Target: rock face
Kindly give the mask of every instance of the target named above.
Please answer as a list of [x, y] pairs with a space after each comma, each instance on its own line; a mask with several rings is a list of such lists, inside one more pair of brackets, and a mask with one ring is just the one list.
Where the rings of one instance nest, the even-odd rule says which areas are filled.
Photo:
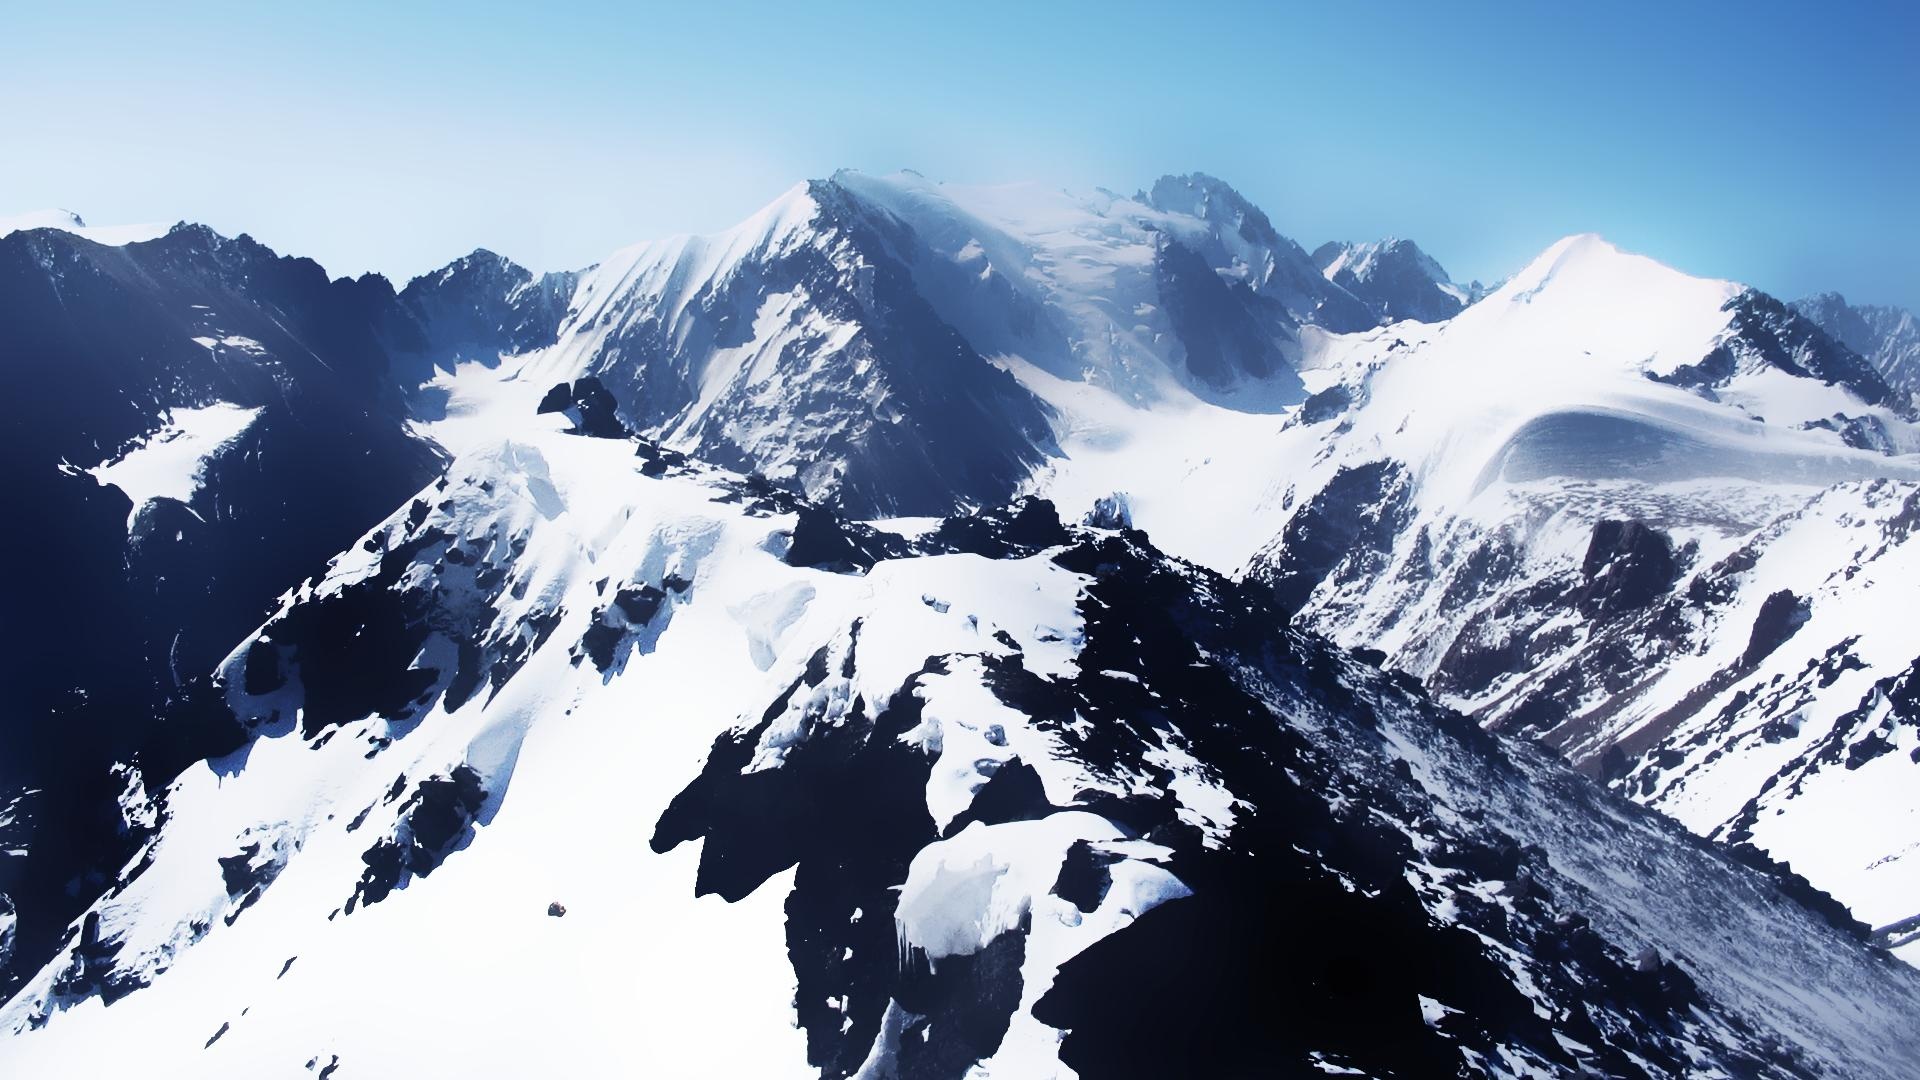
[[[554, 344], [581, 275], [571, 272], [536, 275], [501, 256], [482, 249], [408, 283], [397, 300], [421, 327], [419, 350], [408, 359], [426, 362], [432, 368], [447, 370], [462, 362], [496, 363], [501, 355], [519, 354]], [[427, 380], [430, 370], [409, 370], [413, 385]]]
[[[139, 847], [152, 825], [123, 815], [123, 803], [145, 801], [188, 763], [236, 747], [242, 736], [221, 707], [207, 675], [280, 592], [317, 569], [431, 477], [440, 465], [433, 449], [406, 434], [401, 394], [389, 374], [395, 344], [415, 341], [413, 326], [382, 279], [331, 280], [312, 262], [278, 256], [254, 242], [184, 225], [157, 239], [114, 247], [48, 228], [0, 237], [0, 357], [5, 357], [7, 417], [0, 434], [20, 516], [0, 540], [0, 557], [17, 570], [0, 609], [0, 623], [15, 628], [1, 661], [10, 696], [0, 728], [0, 805], [6, 805], [12, 857], [0, 859], [0, 888], [19, 910], [10, 934], [14, 966], [0, 968], [0, 988], [17, 986]], [[114, 766], [137, 763], [133, 791]]]
[[[244, 751], [183, 773], [149, 856], [89, 910], [82, 933], [0, 1010], [0, 1065], [30, 1075], [47, 1061], [102, 1073], [131, 1060], [248, 1073], [313, 1052], [289, 1041], [348, 1002], [461, 1036], [430, 1043], [374, 1025], [326, 1024], [329, 1059], [514, 1074], [535, 1064], [653, 1072], [710, 1066], [728, 1074], [1087, 1075], [1346, 1068], [1377, 1075], [1566, 1073], [1903, 1076], [1920, 1057], [1908, 1019], [1920, 1004], [1920, 975], [1867, 951], [1864, 927], [1799, 902], [1780, 868], [1746, 863], [1602, 789], [1535, 747], [1493, 735], [1321, 638], [1289, 628], [1263, 591], [1163, 555], [1135, 531], [1068, 527], [1042, 499], [949, 519], [929, 534], [826, 567], [788, 557], [806, 530], [860, 542], [868, 531], [766, 483], [689, 460], [651, 473], [639, 442], [566, 433], [533, 412], [518, 412], [316, 578], [298, 587], [224, 666], [229, 703], [250, 729]], [[654, 985], [642, 1040], [628, 1011], [530, 1005], [565, 970], [577, 1004]], [[1659, 545], [1620, 526], [1597, 546], [1613, 567]], [[622, 645], [605, 667], [580, 645], [617, 611]], [[529, 1007], [551, 1039], [523, 1039]], [[530, 897], [561, 922], [525, 920]], [[1844, 1020], [1806, 1001], [1849, 1001]]]
[[936, 512], [956, 504], [1000, 500], [1040, 462], [1051, 443], [1045, 406], [970, 347], [914, 289], [910, 272], [892, 254], [898, 223], [877, 216], [830, 181], [800, 187], [750, 222], [723, 236], [643, 246], [617, 254], [584, 276], [556, 347], [538, 370], [597, 378], [621, 401], [628, 424], [711, 460], [760, 472], [793, 488], [867, 515]]
[[1832, 338], [1867, 359], [1893, 388], [1907, 395], [1920, 393], [1920, 324], [1909, 310], [1892, 306], [1850, 305], [1840, 294], [1828, 292], [1795, 301], [1792, 306], [1799, 313], [1816, 323]]
[[1845, 388], [1853, 398], [1869, 406], [1885, 406], [1907, 420], [1915, 419], [1914, 407], [1907, 397], [1894, 391], [1880, 371], [1864, 358], [1821, 330], [1813, 320], [1764, 294], [1748, 289], [1729, 303], [1733, 316], [1726, 339], [1700, 360], [1651, 377], [1707, 392], [1725, 389], [1738, 378], [1769, 370]]
[[1295, 612], [1330, 578], [1348, 582], [1362, 581], [1380, 570], [1407, 523], [1408, 478], [1404, 469], [1391, 461], [1376, 461], [1341, 469], [1321, 491], [1288, 521], [1285, 531], [1258, 558], [1252, 579], [1270, 589], [1282, 611]]
[[1643, 609], [1671, 589], [1678, 574], [1671, 537], [1639, 521], [1603, 520], [1596, 525], [1580, 570], [1586, 584], [1576, 593], [1578, 610], [1592, 618], [1600, 618]]
[[1266, 214], [1221, 180], [1199, 173], [1161, 177], [1141, 201], [1163, 212], [1190, 216], [1208, 224], [1206, 239], [1199, 248], [1212, 265], [1231, 272], [1250, 292], [1273, 302], [1297, 323], [1310, 323], [1338, 331], [1360, 330], [1374, 322], [1365, 300], [1348, 292], [1342, 284], [1319, 273], [1317, 263], [1296, 242], [1277, 233]]
[[1314, 250], [1312, 262], [1329, 281], [1361, 300], [1381, 324], [1409, 320], [1435, 323], [1452, 317], [1488, 292], [1478, 281], [1466, 286], [1454, 285], [1444, 269], [1411, 240], [1392, 239], [1360, 244], [1329, 242]]

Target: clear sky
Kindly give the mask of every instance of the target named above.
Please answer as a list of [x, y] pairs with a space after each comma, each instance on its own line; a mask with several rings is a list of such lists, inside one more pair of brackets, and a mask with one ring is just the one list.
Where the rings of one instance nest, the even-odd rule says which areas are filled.
[[1562, 234], [1591, 231], [1695, 273], [1746, 280], [1786, 296], [1835, 287], [1855, 301], [1920, 304], [1920, 5], [1663, 2], [1647, 4], [1152, 3], [783, 4], [63, 3], [0, 1], [0, 215], [59, 205], [101, 224], [192, 218], [318, 259], [333, 272], [411, 276], [482, 245], [541, 270], [581, 266], [637, 239], [727, 227], [796, 182], [847, 166], [879, 172], [905, 167], [954, 182], [1028, 181], [1132, 191], [1166, 172], [1209, 171], [1235, 184], [1299, 242], [1413, 236], [1461, 279], [1503, 277]]

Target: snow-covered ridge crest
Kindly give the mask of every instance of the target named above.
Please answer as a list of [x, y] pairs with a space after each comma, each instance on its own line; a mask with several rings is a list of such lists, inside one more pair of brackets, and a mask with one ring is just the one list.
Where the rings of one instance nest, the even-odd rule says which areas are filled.
[[[1696, 447], [1693, 460], [1672, 461], [1711, 476], [1716, 459], [1698, 453], [1711, 448], [1737, 476], [1752, 470], [1739, 462], [1756, 454], [1760, 462], [1808, 461], [1837, 480], [1904, 468], [1880, 455], [1848, 446], [1829, 431], [1801, 430], [1797, 425], [1837, 412], [1877, 415], [1891, 430], [1910, 431], [1903, 419], [1848, 392], [1760, 364], [1733, 370], [1707, 393], [1671, 383], [1735, 339], [1736, 301], [1750, 293], [1737, 283], [1692, 277], [1588, 234], [1558, 241], [1499, 289], [1445, 324], [1405, 324], [1360, 335], [1315, 336], [1306, 363], [1335, 377], [1366, 405], [1352, 413], [1335, 452], [1341, 456], [1387, 453], [1405, 459], [1419, 479], [1423, 507], [1465, 507], [1488, 480], [1485, 471], [1521, 452], [1533, 468], [1604, 467], [1605, 454], [1583, 463], [1581, 444], [1539, 426], [1546, 417], [1596, 414], [1618, 417], [1632, 430], [1643, 426]], [[1902, 434], [1903, 446], [1920, 446]]]
[[540, 374], [576, 373], [584, 368], [580, 363], [606, 335], [637, 319], [651, 319], [674, 325], [695, 297], [735, 273], [746, 260], [774, 257], [802, 242], [820, 209], [807, 182], [796, 185], [741, 223], [720, 233], [699, 236], [685, 234], [622, 248], [583, 274], [577, 286], [567, 326], [548, 363], [537, 369]]
[[[1701, 832], [1760, 844], [1878, 923], [1902, 918], [1900, 843], [1869, 829], [1847, 846], [1808, 841], [1837, 817], [1863, 821], [1902, 801], [1871, 793], [1912, 765], [1903, 755], [1906, 712], [1862, 710], [1875, 685], [1898, 698], [1913, 656], [1878, 628], [1881, 605], [1901, 602], [1883, 587], [1908, 530], [1896, 525], [1908, 485], [1920, 477], [1920, 436], [1912, 412], [1863, 360], [1769, 297], [1731, 282], [1697, 279], [1588, 235], [1560, 240], [1502, 287], [1444, 324], [1400, 324], [1360, 335], [1309, 335], [1309, 384], [1323, 389], [1278, 440], [1273, 471], [1291, 470], [1283, 527], [1249, 568], [1308, 623], [1353, 646], [1374, 649], [1483, 722], [1533, 733], [1636, 796], [1672, 808]], [[1137, 499], [1136, 515], [1153, 531], [1157, 506]]]
[[[1829, 986], [1865, 994], [1868, 1029], [1906, 992], [1805, 911], [1764, 905], [1765, 884], [1596, 795], [1535, 754], [1502, 752], [1386, 675], [1295, 634], [1239, 585], [1159, 555], [1135, 532], [1064, 527], [1042, 503], [952, 518], [910, 546], [801, 503], [764, 482], [689, 461], [644, 439], [584, 437], [511, 395], [441, 477], [300, 588], [222, 666], [228, 695], [255, 735], [242, 752], [196, 766], [167, 787], [160, 830], [55, 961], [1, 1012], [7, 1068], [189, 1061], [215, 1074], [259, 1073], [293, 1055], [402, 1068], [537, 1069], [560, 1055], [583, 1068], [682, 1071], [690, 1061], [745, 1075], [882, 1074], [928, 1052], [1023, 1075], [1059, 1076], [1127, 1048], [1129, 1020], [1084, 987], [1110, 964], [1166, 966], [1168, 992], [1223, 970], [1261, 1013], [1277, 962], [1301, 941], [1293, 921], [1249, 917], [1278, 899], [1372, 934], [1315, 936], [1369, 955], [1375, 934], [1393, 942], [1386, 968], [1459, 1017], [1444, 1035], [1347, 1041], [1320, 1024], [1246, 1027], [1236, 1039], [1380, 1067], [1414, 1044], [1420, 1061], [1620, 1062], [1705, 1057], [1787, 1075], [1731, 1033], [1800, 1016], [1793, 1003], [1725, 974], [1767, 957], [1713, 958], [1721, 930], [1755, 917]], [[1726, 887], [1714, 904], [1613, 904], [1594, 889], [1624, 851], [1661, 853], [1635, 887], [1661, 897], [1705, 877]], [[1849, 1049], [1816, 1021], [1805, 1052], [1873, 1074], [1907, 1053], [1897, 1040]], [[397, 1039], [383, 1026], [336, 1023], [342, 1001], [388, 1002], [450, 1040]], [[1553, 1014], [1591, 1017], [1573, 1049], [1547, 1036], [1530, 1001]], [[581, 991], [556, 1004], [503, 991], [559, 981]], [[1179, 1001], [1149, 988], [1157, 1023], [1191, 1024]], [[1463, 823], [1484, 813], [1553, 857]], [[1646, 941], [1666, 950], [1630, 975]]]
[[[1286, 355], [1298, 322], [1322, 318], [1369, 323], [1357, 301], [1318, 277], [1299, 246], [1275, 233], [1263, 215], [1221, 182], [1205, 177], [1165, 178], [1132, 199], [1103, 190], [1082, 193], [1031, 184], [973, 186], [938, 183], [913, 172], [878, 176], [843, 170], [834, 181], [909, 226], [922, 249], [907, 254], [917, 282], [934, 306], [984, 353], [1031, 364], [1062, 378], [1087, 381], [1139, 403], [1165, 399], [1173, 382], [1206, 395], [1237, 389], [1243, 407], [1261, 407], [1253, 385], [1271, 378], [1283, 391], [1292, 377]], [[1194, 332], [1189, 319], [1246, 325], [1245, 335], [1265, 338], [1264, 352], [1221, 346]], [[1188, 292], [1174, 269], [1181, 254], [1220, 277], [1219, 294]], [[1338, 296], [1342, 304], [1321, 314], [1328, 296]]]
[[48, 209], [9, 216], [0, 216], [0, 237], [19, 231], [38, 229], [58, 229], [106, 246], [117, 246], [156, 239], [169, 231], [170, 226], [163, 224], [146, 224], [107, 226], [90, 226], [76, 213], [62, 209]]

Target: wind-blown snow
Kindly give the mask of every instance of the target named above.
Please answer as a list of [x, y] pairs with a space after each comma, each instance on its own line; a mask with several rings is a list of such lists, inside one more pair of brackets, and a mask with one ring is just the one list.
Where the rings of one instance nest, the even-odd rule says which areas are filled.
[[166, 234], [171, 226], [163, 224], [147, 224], [108, 226], [89, 226], [78, 215], [66, 210], [48, 209], [0, 218], [0, 237], [19, 231], [46, 228], [62, 230], [99, 244], [117, 246], [156, 239]]

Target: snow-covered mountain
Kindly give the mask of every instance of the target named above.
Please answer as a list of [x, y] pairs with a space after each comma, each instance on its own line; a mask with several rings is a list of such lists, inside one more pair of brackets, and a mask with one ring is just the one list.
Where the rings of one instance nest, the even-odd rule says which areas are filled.
[[257, 624], [278, 593], [317, 568], [436, 472], [437, 451], [407, 434], [401, 397], [388, 378], [385, 339], [407, 327], [384, 281], [329, 281], [317, 265], [184, 225], [150, 241], [105, 246], [73, 231], [37, 228], [0, 236], [0, 375], [5, 387], [0, 443], [17, 517], [0, 535], [0, 562], [14, 570], [0, 607], [8, 644], [0, 653], [0, 679], [8, 688], [0, 730], [0, 889], [16, 919], [0, 956], [0, 987], [11, 987], [50, 953], [58, 936], [115, 874], [150, 824], [124, 816], [121, 804], [208, 754], [230, 751], [243, 737], [207, 682], [216, 661]]
[[[1365, 304], [1319, 274], [1308, 256], [1231, 188], [1203, 175], [1164, 179], [1134, 199], [1014, 187], [957, 189], [908, 173], [881, 177], [845, 172], [795, 188], [735, 229], [711, 237], [679, 237], [624, 249], [581, 275], [552, 344], [511, 368], [544, 383], [598, 378], [618, 400], [623, 421], [675, 448], [768, 477], [861, 514], [923, 514], [1005, 500], [1058, 451], [1046, 401], [1018, 378], [1022, 370], [1095, 387], [1133, 405], [1199, 399], [1269, 414], [1303, 398], [1295, 368], [1303, 324], [1356, 330], [1376, 321]], [[494, 300], [462, 299], [468, 311], [529, 287], [523, 272], [493, 289]], [[546, 333], [542, 333], [501, 342], [500, 352], [524, 352]]]
[[1690, 279], [1589, 237], [1560, 244], [1500, 290], [1446, 323], [1329, 340], [1314, 360], [1325, 406], [1276, 441], [1294, 440], [1282, 528], [1248, 566], [1303, 621], [1351, 645], [1375, 648], [1457, 706], [1493, 726], [1529, 732], [1708, 835], [1755, 843], [1803, 871], [1877, 925], [1907, 917], [1915, 884], [1905, 838], [1920, 815], [1907, 750], [1918, 744], [1902, 705], [1875, 705], [1920, 653], [1899, 616], [1908, 495], [1920, 489], [1912, 410], [1864, 361], [1773, 300], [1727, 283]]
[[1139, 532], [1065, 527], [1043, 501], [952, 519], [915, 539], [867, 530], [757, 480], [703, 466], [645, 441], [568, 434], [565, 419], [504, 399], [453, 401], [468, 417], [449, 471], [299, 589], [221, 666], [230, 701], [254, 733], [246, 749], [190, 768], [158, 798], [159, 830], [54, 961], [0, 1012], [7, 1071], [257, 1076], [315, 1071], [883, 1076], [1233, 1074], [1255, 1068], [1405, 1075], [1558, 1073], [1902, 1076], [1920, 1056], [1908, 1019], [1920, 1004], [1920, 974], [1866, 952], [1844, 914], [1804, 907], [1792, 877], [1749, 866], [1583, 780], [1540, 751], [1491, 736], [1428, 703], [1418, 687], [1284, 626], [1259, 592], [1159, 554]]
[[1899, 307], [1872, 305], [1851, 305], [1838, 293], [1826, 292], [1793, 302], [1795, 310], [1815, 322], [1832, 337], [1869, 360], [1892, 386], [1909, 394], [1920, 394], [1920, 324], [1911, 312]]
[[0, 738], [0, 965], [0, 1064], [228, 1075], [381, 1070], [870, 1076], [1127, 1075], [1290, 1067], [1384, 1075], [1911, 1075], [1916, 1061], [1911, 935], [1920, 645], [1901, 616], [1920, 498], [1920, 436], [1911, 396], [1805, 310], [1573, 236], [1483, 297], [1406, 241], [1303, 250], [1227, 184], [1195, 173], [1125, 196], [845, 173], [798, 186], [731, 231], [632, 245], [579, 272], [536, 274], [482, 249], [397, 290], [190, 226], [111, 247], [56, 221], [0, 236], [0, 358], [19, 402], [4, 434], [33, 527], [8, 534], [8, 564], [40, 569], [0, 616], [42, 632], [6, 654], [15, 695]]
[[1429, 323], [1450, 318], [1488, 292], [1478, 281], [1463, 286], [1453, 283], [1446, 271], [1411, 240], [1391, 238], [1379, 242], [1358, 243], [1329, 242], [1314, 250], [1312, 260], [1326, 278], [1364, 301], [1382, 324], [1409, 319]]

